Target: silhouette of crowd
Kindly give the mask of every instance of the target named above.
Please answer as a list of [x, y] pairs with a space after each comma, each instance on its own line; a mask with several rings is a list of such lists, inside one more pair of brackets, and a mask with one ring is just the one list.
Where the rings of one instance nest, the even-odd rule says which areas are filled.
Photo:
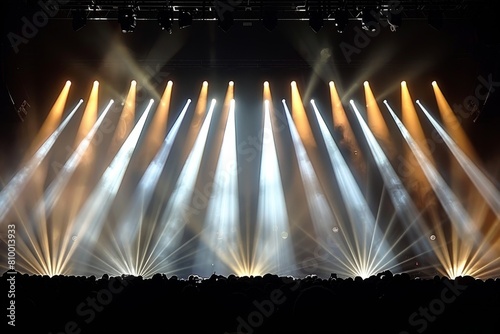
[[[194, 275], [184, 278], [159, 273], [148, 279], [138, 276], [42, 276], [17, 273], [15, 280], [15, 329], [30, 333], [114, 333], [123, 332], [146, 333], [391, 333], [498, 333], [500, 329], [500, 278], [483, 280], [467, 276], [452, 279], [436, 276], [431, 279], [418, 279], [405, 273], [395, 274], [387, 271], [367, 278], [338, 278], [334, 273], [328, 279], [310, 275], [300, 278], [267, 274], [260, 276], [213, 275], [205, 278]], [[2, 276], [2, 291], [8, 291], [8, 272]]]

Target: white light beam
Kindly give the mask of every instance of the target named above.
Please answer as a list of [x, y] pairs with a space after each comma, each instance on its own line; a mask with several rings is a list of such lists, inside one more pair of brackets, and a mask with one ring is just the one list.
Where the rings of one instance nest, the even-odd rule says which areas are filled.
[[487, 202], [498, 218], [500, 218], [500, 193], [492, 183], [476, 165], [472, 161], [459, 147], [456, 143], [448, 134], [444, 129], [429, 113], [424, 107], [418, 99], [416, 102], [443, 139], [446, 144], [455, 157], [483, 197]]
[[473, 222], [469, 215], [453, 192], [420, 148], [404, 125], [391, 108], [387, 101], [383, 101], [398, 127], [403, 136], [416, 158], [429, 181], [432, 187], [444, 209], [454, 224], [455, 224], [463, 238], [471, 238], [476, 244], [480, 241]]
[[[50, 185], [44, 193], [44, 197], [38, 203], [35, 213], [37, 217], [42, 217], [44, 215], [49, 215], [52, 211], [57, 201], [60, 197], [64, 189], [82, 159], [104, 118], [115, 101], [111, 100], [110, 101], [105, 109], [101, 114], [96, 122], [86, 136], [80, 143], [77, 148], [66, 162], [54, 181]], [[36, 222], [39, 218], [35, 218]]]
[[[427, 237], [429, 234], [423, 221], [422, 216], [418, 211], [414, 203], [383, 150], [360, 113], [354, 102], [351, 99], [350, 103], [366, 138], [370, 149], [374, 158], [392, 202], [397, 213], [404, 223], [406, 228], [405, 233], [409, 233], [411, 238], [415, 242], [412, 246], [416, 250], [418, 254], [426, 253], [432, 249]], [[420, 240], [425, 243], [425, 247], [416, 241]]]
[[53, 146], [57, 139], [80, 106], [83, 102], [82, 98], [76, 106], [65, 119], [47, 139], [24, 166], [22, 167], [5, 187], [0, 194], [0, 224], [2, 224], [13, 203], [14, 203], [27, 183]]

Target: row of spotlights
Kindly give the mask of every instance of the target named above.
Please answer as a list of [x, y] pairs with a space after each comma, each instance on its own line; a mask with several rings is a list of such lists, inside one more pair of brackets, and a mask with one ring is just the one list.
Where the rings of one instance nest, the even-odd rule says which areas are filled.
[[[137, 82], [137, 81], [132, 79], [131, 84], [136, 86]], [[234, 81], [230, 80], [228, 84], [231, 86], [234, 86]], [[291, 81], [291, 86], [295, 86], [297, 85], [296, 81]], [[401, 81], [401, 86], [405, 86], [407, 85], [406, 81]], [[93, 83], [95, 86], [99, 85], [99, 81], [95, 80]], [[269, 83], [270, 82], [266, 81], [262, 84], [265, 86], [269, 86]], [[367, 86], [369, 85], [369, 81], [364, 81], [363, 85]], [[432, 81], [432, 86], [437, 86], [437, 82], [436, 81]], [[330, 81], [328, 85], [333, 86], [335, 85], [333, 81]], [[67, 79], [66, 83], [67, 85], [71, 85], [71, 81]], [[203, 85], [206, 86], [208, 85], [208, 81], [203, 81]], [[166, 84], [171, 85], [174, 83], [170, 80], [170, 81]]]
[[[137, 14], [134, 8], [129, 7], [118, 8], [118, 21], [123, 33], [129, 33], [135, 31], [137, 23]], [[159, 10], [157, 19], [161, 29], [172, 33], [172, 29], [173, 11], [169, 9], [169, 10]], [[75, 32], [86, 26], [88, 14], [85, 10], [72, 10], [72, 27]], [[192, 25], [192, 14], [188, 11], [180, 11], [178, 18], [178, 25], [181, 30]]]
[[[123, 7], [118, 9], [118, 20], [120, 24], [122, 32], [127, 33], [135, 31], [137, 21], [137, 15], [136, 10], [132, 7]], [[366, 7], [361, 10], [361, 15], [362, 27], [367, 30], [377, 30], [376, 26], [380, 18], [376, 8], [370, 7]], [[329, 18], [333, 18], [337, 32], [342, 34], [348, 26], [349, 16], [348, 11], [342, 8], [338, 8], [329, 15]], [[157, 18], [160, 28], [164, 31], [172, 33], [174, 13], [172, 8], [159, 10]], [[262, 23], [265, 28], [270, 31], [274, 30], [278, 23], [278, 12], [272, 9], [268, 9], [263, 12]], [[315, 33], [320, 31], [324, 24], [324, 13], [320, 11], [309, 11], [309, 25]], [[72, 11], [73, 21], [73, 30], [77, 31], [81, 29], [86, 25], [88, 13], [84, 10], [79, 9]], [[218, 15], [217, 19], [219, 27], [226, 32], [231, 28], [234, 23], [234, 15], [233, 11], [225, 11], [222, 15]], [[191, 12], [183, 10], [178, 13], [178, 23], [180, 30], [190, 26], [193, 20]], [[387, 14], [387, 20], [393, 31], [401, 25], [401, 13], [391, 13]]]

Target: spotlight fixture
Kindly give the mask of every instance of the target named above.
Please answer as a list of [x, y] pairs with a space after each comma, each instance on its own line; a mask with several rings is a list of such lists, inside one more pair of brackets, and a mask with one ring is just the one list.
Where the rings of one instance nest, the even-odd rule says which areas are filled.
[[86, 25], [87, 19], [86, 12], [82, 10], [76, 10], [72, 12], [72, 27], [74, 31], [77, 31], [81, 29]]
[[389, 12], [387, 16], [387, 22], [389, 23], [390, 29], [393, 32], [397, 31], [397, 29], [401, 27], [402, 23], [402, 16], [400, 12], [396, 13], [393, 13]]
[[262, 22], [264, 27], [269, 31], [271, 31], [275, 29], [278, 23], [277, 10], [273, 9], [268, 9], [263, 12]]
[[192, 25], [192, 15], [189, 11], [181, 10], [179, 13], [178, 22], [180, 30], [188, 27]]
[[172, 31], [172, 25], [173, 11], [172, 9], [169, 9], [165, 10], [159, 10], [158, 13], [158, 22], [161, 29], [161, 30], [169, 32], [171, 35]]
[[311, 11], [309, 14], [309, 25], [314, 32], [317, 33], [320, 31], [323, 26], [323, 16], [321, 11]]
[[121, 26], [121, 29], [123, 33], [129, 33], [134, 31], [136, 26], [136, 18], [137, 16], [133, 8], [127, 7], [122, 7], [124, 8], [119, 8], [118, 16], [118, 20]]
[[346, 29], [348, 25], [348, 12], [344, 9], [339, 8], [333, 12], [335, 26], [338, 33], [343, 33]]
[[94, 11], [98, 11], [102, 10], [102, 7], [97, 3], [100, 1], [96, 0], [92, 0], [91, 2], [92, 3], [88, 5], [88, 9], [89, 11], [93, 10]]
[[218, 15], [217, 19], [219, 28], [221, 28], [224, 32], [228, 32], [233, 25], [234, 23], [234, 19], [233, 12], [231, 11], [224, 11], [226, 12], [216, 14]]
[[376, 31], [378, 28], [379, 23], [378, 21], [379, 15], [378, 10], [376, 7], [372, 7], [368, 6], [369, 7], [364, 7], [361, 12], [362, 18], [362, 27], [364, 30], [371, 31]]

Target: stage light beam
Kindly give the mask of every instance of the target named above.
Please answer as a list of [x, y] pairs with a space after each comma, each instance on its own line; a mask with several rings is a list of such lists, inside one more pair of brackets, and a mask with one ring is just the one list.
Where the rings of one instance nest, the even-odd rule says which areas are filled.
[[115, 155], [117, 151], [121, 146], [126, 137], [128, 136], [134, 125], [136, 106], [136, 96], [137, 88], [136, 81], [132, 80], [130, 86], [129, 91], [126, 98], [124, 105], [110, 144], [108, 150], [108, 158], [112, 159]]
[[184, 165], [175, 185], [173, 192], [169, 197], [168, 201], [164, 207], [156, 224], [155, 229], [151, 243], [151, 250], [145, 259], [143, 267], [145, 271], [167, 272], [172, 269], [172, 257], [178, 249], [181, 235], [185, 227], [193, 219], [198, 219], [199, 210], [191, 205], [191, 200], [200, 168], [214, 109], [216, 104], [216, 100], [212, 99], [211, 104], [196, 138], [195, 142]]
[[457, 160], [470, 179], [476, 187], [479, 192], [487, 202], [500, 220], [500, 193], [493, 184], [473, 161], [462, 151], [458, 145], [438, 122], [434, 119], [423, 105], [418, 101], [417, 103], [425, 115], [437, 131]]
[[81, 121], [74, 141], [74, 147], [76, 148], [79, 144], [85, 137], [97, 120], [98, 106], [99, 85], [98, 81], [94, 81]]
[[389, 129], [381, 112], [375, 97], [367, 80], [364, 83], [364, 89], [367, 112], [368, 124], [372, 133], [378, 140], [382, 142], [382, 146], [386, 149], [385, 150], [387, 156], [392, 157], [395, 151], [395, 147], [393, 141], [394, 140], [390, 135]]
[[358, 175], [362, 177], [367, 178], [368, 173], [366, 173], [366, 162], [363, 158], [359, 144], [351, 126], [334, 82], [330, 80], [329, 86], [333, 124], [333, 133], [335, 134], [334, 138], [339, 141], [339, 145], [342, 145], [347, 148], [350, 154], [352, 165], [359, 171]]
[[214, 271], [222, 275], [226, 275], [243, 272], [247, 267], [244, 259], [246, 258], [239, 228], [238, 177], [237, 155], [235, 125], [235, 100], [231, 99], [223, 139], [212, 185], [213, 190], [211, 194], [201, 233], [201, 243], [195, 259], [195, 272], [206, 277], [210, 276]]
[[34, 153], [40, 146], [55, 130], [60, 123], [67, 103], [67, 99], [69, 94], [71, 85], [71, 81], [67, 80], [65, 84], [59, 95], [48, 114], [48, 115], [37, 134], [26, 154], [23, 161], [25, 161], [31, 157]]
[[283, 239], [281, 235], [285, 231], [289, 236], [288, 216], [276, 149], [272, 125], [270, 115], [270, 105], [269, 100], [264, 100], [264, 119], [262, 156], [261, 160], [257, 214], [257, 228], [254, 251], [251, 264], [251, 269], [252, 273], [264, 273], [271, 272], [281, 275], [293, 273], [295, 270], [292, 259], [294, 258], [292, 243], [292, 238]]
[[147, 271], [145, 267], [145, 260], [148, 256], [147, 248], [150, 243], [151, 237], [150, 233], [151, 227], [145, 225], [146, 211], [153, 198], [154, 192], [157, 185], [166, 162], [170, 155], [174, 142], [178, 135], [179, 130], [191, 103], [191, 99], [188, 99], [182, 110], [166, 136], [160, 148], [142, 176], [132, 196], [129, 204], [123, 214], [116, 232], [116, 242], [111, 245], [113, 248], [110, 252], [118, 253], [118, 256], [108, 256], [107, 262], [114, 266], [122, 269], [122, 273], [127, 272], [124, 268], [133, 268], [132, 271], [146, 277], [154, 273]]
[[2, 190], [0, 193], [0, 224], [3, 223], [6, 216], [14, 204], [28, 182], [47, 155], [52, 148], [54, 144], [80, 106], [84, 102], [81, 99], [76, 106], [66, 117], [56, 129], [38, 149], [32, 157], [27, 161]]
[[450, 135], [460, 148], [472, 161], [477, 162], [478, 160], [477, 156], [472, 144], [468, 138], [458, 118], [447, 101], [446, 98], [440, 89], [436, 81], [433, 81], [432, 85], [439, 111], [447, 133]]
[[[330, 258], [330, 267], [324, 269], [330, 272], [334, 272], [350, 275], [349, 267], [353, 267], [355, 262], [351, 257], [352, 253], [348, 250], [353, 248], [352, 243], [345, 247], [343, 242], [336, 239], [334, 234], [333, 229], [339, 225], [343, 225], [332, 210], [322, 189], [320, 182], [294, 123], [285, 100], [282, 101], [289, 127], [301, 177], [306, 196], [306, 199], [315, 231], [315, 235], [312, 237], [318, 245]], [[327, 258], [322, 259], [327, 261]], [[334, 259], [338, 261], [331, 261]]]
[[411, 149], [430, 183], [440, 202], [450, 218], [459, 232], [461, 237], [467, 239], [471, 238], [474, 244], [478, 244], [480, 238], [472, 220], [458, 199], [432, 164], [418, 145], [404, 125], [400, 120], [386, 101], [385, 104], [401, 133]]
[[292, 117], [294, 121], [297, 126], [297, 129], [305, 146], [312, 148], [316, 147], [316, 143], [306, 111], [303, 104], [301, 96], [295, 81], [292, 81], [291, 85], [292, 105]]
[[173, 85], [173, 81], [168, 81], [149, 126], [141, 153], [142, 158], [140, 159], [144, 167], [148, 165], [162, 144], [163, 139], [166, 135], [168, 127], [168, 122], [170, 107]]
[[416, 254], [422, 255], [430, 251], [432, 248], [426, 237], [430, 233], [425, 225], [421, 214], [418, 210], [383, 150], [360, 113], [354, 102], [352, 100], [350, 104], [361, 127], [363, 133], [367, 140], [368, 145], [371, 151], [390, 197], [392, 203], [398, 215], [402, 221], [405, 227], [404, 234], [408, 233], [411, 240], [413, 240], [411, 247], [415, 249]]
[[354, 241], [355, 249], [352, 249], [352, 257], [354, 261], [354, 265], [351, 269], [353, 275], [365, 277], [396, 266], [394, 257], [388, 245], [388, 241], [384, 240], [378, 226], [376, 224], [375, 219], [357, 183], [344, 158], [314, 102], [312, 102], [313, 109], [318, 120], [321, 132], [323, 136], [334, 173], [339, 185], [340, 190], [349, 219], [351, 223], [352, 237]]
[[35, 221], [37, 221], [44, 215], [50, 215], [55, 205], [62, 194], [65, 187], [89, 148], [91, 142], [104, 119], [114, 102], [112, 99], [110, 101], [105, 109], [101, 114], [96, 122], [84, 139], [80, 143], [76, 149], [64, 165], [54, 180], [45, 191], [43, 198], [41, 198], [37, 207]]
[[[62, 266], [64, 267], [74, 256], [79, 257], [80, 263], [85, 265], [89, 265], [87, 252], [91, 252], [96, 245], [104, 223], [118, 191], [132, 156], [154, 100], [151, 99], [148, 104], [145, 110], [109, 165], [101, 177], [98, 183], [90, 195], [86, 200], [75, 219], [70, 233], [65, 236], [66, 245], [69, 245], [71, 238], [75, 237], [76, 240], [69, 248], [68, 254]], [[82, 250], [74, 254], [77, 249]]]

